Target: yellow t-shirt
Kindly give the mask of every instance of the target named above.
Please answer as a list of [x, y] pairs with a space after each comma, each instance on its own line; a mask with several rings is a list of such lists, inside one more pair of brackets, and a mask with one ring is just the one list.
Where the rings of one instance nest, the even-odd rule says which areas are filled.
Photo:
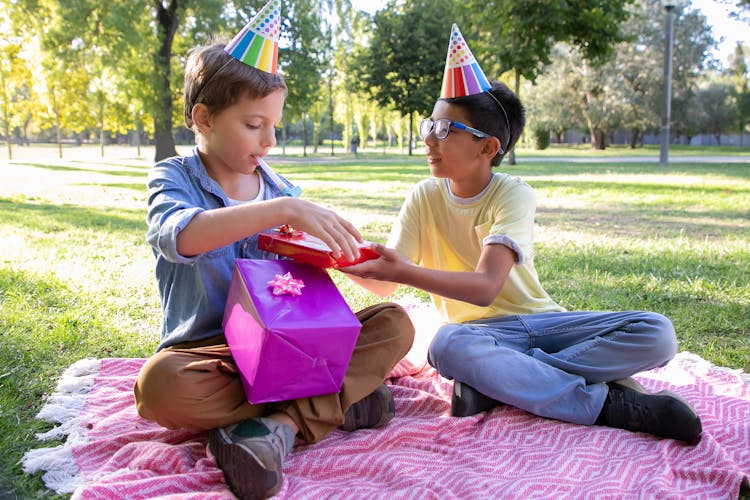
[[505, 284], [491, 305], [482, 307], [432, 294], [432, 300], [445, 322], [455, 323], [500, 316], [560, 311], [565, 310], [553, 301], [540, 284], [533, 262], [533, 228], [536, 203], [532, 188], [521, 180], [505, 174], [494, 174], [488, 186], [478, 195], [470, 199], [457, 198], [451, 193], [446, 179], [430, 178], [418, 183], [407, 196], [386, 243], [412, 262], [427, 268], [448, 271], [474, 271], [485, 244], [503, 244], [515, 251], [517, 258]]

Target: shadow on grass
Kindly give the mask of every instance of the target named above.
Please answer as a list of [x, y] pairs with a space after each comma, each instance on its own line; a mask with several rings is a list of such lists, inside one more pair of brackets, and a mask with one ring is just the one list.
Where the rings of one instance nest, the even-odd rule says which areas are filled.
[[23, 476], [19, 462], [26, 450], [39, 446], [33, 434], [47, 430], [51, 424], [35, 419], [36, 415], [60, 374], [68, 365], [80, 357], [81, 346], [92, 329], [92, 322], [84, 318], [79, 318], [76, 295], [66, 286], [51, 276], [39, 276], [0, 268], [0, 296], [3, 306], [0, 310], [0, 358], [3, 376], [0, 382], [0, 399], [2, 410], [0, 414], [0, 433], [3, 437], [0, 461], [2, 482], [8, 483], [15, 495], [7, 498], [36, 498], [28, 495], [35, 491], [44, 491], [39, 475]]
[[97, 164], [89, 162], [79, 162], [83, 164], [90, 165], [90, 168], [77, 167], [66, 165], [59, 165], [36, 163], [25, 163], [19, 163], [19, 165], [54, 171], [67, 172], [77, 172], [104, 175], [135, 177], [145, 177], [145, 173], [138, 167], [134, 167], [130, 170], [120, 170], [124, 166], [121, 164], [114, 164], [113, 166], [118, 167], [118, 170], [102, 169], [97, 169]]
[[145, 231], [145, 214], [143, 210], [129, 210], [120, 208], [108, 210], [97, 209], [67, 204], [62, 205], [46, 204], [18, 203], [6, 198], [0, 198], [0, 220], [5, 224], [11, 224], [16, 226], [48, 232], [62, 231], [75, 227], [93, 229], [105, 229], [109, 231]]
[[342, 207], [341, 215], [345, 215], [346, 211], [355, 210], [366, 212], [388, 212], [393, 214], [394, 220], [404, 199], [403, 193], [395, 193], [392, 195], [366, 195], [360, 192], [354, 193], [343, 190], [324, 188], [304, 189], [304, 194], [311, 200], [322, 204]]
[[[127, 189], [143, 193], [145, 198], [147, 189], [145, 183], [79, 183], [74, 185], [84, 187], [99, 187], [116, 188]], [[145, 201], [144, 204], [145, 207]]]
[[563, 248], [541, 244], [538, 245], [536, 265], [540, 272], [544, 270], [551, 280], [562, 274], [572, 276], [581, 274], [586, 281], [591, 273], [603, 273], [617, 281], [624, 279], [640, 279], [644, 276], [656, 280], [691, 283], [700, 278], [704, 282], [713, 284], [712, 289], [731, 293], [733, 289], [738, 292], [744, 289], [746, 274], [742, 272], [742, 263], [747, 259], [748, 251], [740, 251], [724, 256], [720, 259], [707, 260], [705, 255], [692, 253], [687, 250], [682, 251], [662, 250], [650, 247], [643, 249], [624, 249], [618, 252], [603, 249], [595, 243], [591, 245], [571, 245]]
[[133, 169], [139, 172], [142, 171], [147, 171], [152, 168], [152, 164], [128, 164], [124, 162], [132, 161], [136, 162], [141, 159], [136, 158], [123, 158], [119, 161], [102, 161], [80, 160], [71, 160], [67, 163], [74, 164], [79, 164], [99, 166], [107, 166], [119, 168], [124, 168], [122, 167]]
[[637, 238], [659, 237], [664, 238], [682, 236], [703, 239], [713, 239], [733, 235], [748, 235], [747, 229], [742, 229], [748, 218], [747, 213], [722, 210], [712, 210], [690, 211], [682, 209], [672, 210], [665, 208], [647, 210], [640, 206], [624, 207], [618, 204], [616, 208], [609, 209], [601, 206], [589, 209], [573, 208], [547, 208], [541, 207], [537, 209], [536, 222], [543, 228], [578, 232], [582, 234], [590, 233], [590, 237], [601, 239], [614, 236]]
[[336, 182], [398, 182], [410, 185], [430, 176], [428, 167], [424, 165], [402, 164], [404, 163], [390, 164], [355, 163], [351, 164], [317, 164], [311, 165], [287, 164], [279, 166], [278, 171], [288, 178], [293, 182], [305, 180]]
[[749, 192], [745, 188], [727, 185], [690, 185], [667, 183], [646, 183], [614, 181], [605, 181], [581, 179], [573, 179], [569, 180], [530, 180], [529, 184], [536, 189], [566, 189], [573, 192], [600, 191], [615, 190], [619, 193], [630, 193], [631, 197], [645, 194], [660, 194], [665, 193], [673, 195], [677, 192], [681, 195], [738, 195]]
[[[682, 175], [706, 176], [711, 179], [726, 178], [750, 179], [750, 158], [747, 163], [716, 164], [704, 163], [669, 165], [664, 167], [650, 163], [606, 163], [588, 164], [565, 162], [521, 162], [515, 165], [502, 164], [493, 171], [521, 177], [530, 181], [536, 176], [577, 175]], [[385, 163], [367, 162], [369, 161], [332, 163], [282, 163], [273, 167], [292, 180], [307, 178], [319, 180], [376, 181], [387, 181], [392, 180], [411, 183], [430, 176], [430, 169], [423, 158], [421, 161], [397, 161]]]

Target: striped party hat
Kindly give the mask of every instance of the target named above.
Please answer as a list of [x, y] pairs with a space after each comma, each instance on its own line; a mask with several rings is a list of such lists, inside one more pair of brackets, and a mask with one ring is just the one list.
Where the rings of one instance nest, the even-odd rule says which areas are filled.
[[250, 66], [269, 73], [275, 74], [277, 71], [278, 43], [281, 24], [281, 0], [270, 0], [256, 15], [234, 38], [225, 48], [226, 52], [236, 59]]
[[453, 23], [446, 61], [440, 98], [453, 98], [480, 93], [490, 89], [491, 85], [476, 60], [463, 37], [457, 25]]

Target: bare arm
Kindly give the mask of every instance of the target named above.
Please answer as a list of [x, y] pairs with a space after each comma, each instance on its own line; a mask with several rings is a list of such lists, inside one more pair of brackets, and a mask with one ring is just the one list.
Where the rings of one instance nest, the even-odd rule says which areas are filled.
[[325, 242], [333, 251], [337, 258], [343, 254], [348, 260], [354, 260], [359, 254], [356, 243], [361, 240], [360, 234], [352, 224], [331, 211], [307, 201], [296, 198], [284, 197], [266, 201], [209, 210], [199, 213], [190, 222], [177, 236], [177, 250], [182, 255], [189, 256], [201, 254], [232, 243], [269, 228], [288, 223], [295, 228], [316, 236]]
[[[412, 264], [402, 257], [395, 251], [376, 244], [373, 248], [380, 254], [380, 258], [345, 268], [339, 270], [366, 281], [353, 279], [369, 290], [382, 295], [383, 290], [392, 293], [398, 283], [410, 286], [451, 299], [459, 300], [481, 306], [486, 306], [492, 303], [502, 288], [515, 261], [516, 254], [503, 244], [485, 245], [474, 271], [458, 272], [429, 269]], [[381, 282], [376, 284], [373, 280]]]
[[381, 297], [386, 297], [395, 292], [399, 285], [399, 283], [388, 281], [381, 281], [374, 279], [364, 278], [356, 275], [349, 270], [353, 267], [357, 267], [360, 265], [341, 268], [338, 269], [342, 271], [355, 283], [369, 291]]

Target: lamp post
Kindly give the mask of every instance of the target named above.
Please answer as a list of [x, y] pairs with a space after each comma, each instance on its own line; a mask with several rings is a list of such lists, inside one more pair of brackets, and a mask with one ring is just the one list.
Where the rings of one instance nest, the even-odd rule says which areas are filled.
[[672, 89], [672, 71], [674, 24], [674, 4], [670, 2], [662, 2], [666, 11], [665, 24], [664, 76], [664, 92], [662, 116], [662, 122], [660, 142], [660, 165], [668, 165], [668, 154], [670, 138], [671, 105]]

